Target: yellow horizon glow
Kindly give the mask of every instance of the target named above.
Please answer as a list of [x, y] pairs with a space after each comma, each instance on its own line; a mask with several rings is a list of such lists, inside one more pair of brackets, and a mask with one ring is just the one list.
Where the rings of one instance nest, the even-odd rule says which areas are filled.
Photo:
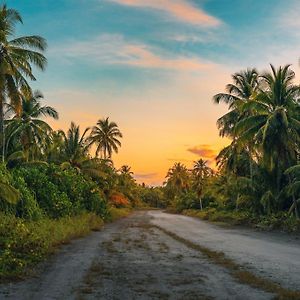
[[211, 74], [204, 78], [195, 76], [189, 76], [181, 77], [175, 81], [173, 87], [159, 85], [155, 91], [146, 88], [139, 94], [138, 92], [112, 96], [105, 91], [98, 94], [77, 90], [69, 90], [50, 92], [45, 95], [47, 100], [49, 98], [60, 113], [61, 119], [57, 121], [50, 121], [53, 128], [67, 130], [72, 120], [81, 127], [81, 133], [87, 127], [94, 126], [99, 118], [108, 117], [117, 123], [124, 137], [118, 154], [112, 156], [116, 169], [125, 164], [130, 166], [137, 177], [138, 182], [153, 185], [162, 184], [169, 168], [176, 162], [182, 162], [190, 168], [193, 162], [199, 159], [199, 155], [192, 153], [187, 149], [204, 147], [209, 148], [208, 157], [202, 155], [202, 159], [212, 159], [212, 153], [216, 154], [229, 143], [228, 139], [224, 139], [219, 137], [216, 125], [217, 118], [226, 113], [227, 109], [224, 105], [214, 105], [211, 99], [213, 95], [222, 90], [229, 80], [227, 75], [224, 71], [218, 78], [211, 82]]

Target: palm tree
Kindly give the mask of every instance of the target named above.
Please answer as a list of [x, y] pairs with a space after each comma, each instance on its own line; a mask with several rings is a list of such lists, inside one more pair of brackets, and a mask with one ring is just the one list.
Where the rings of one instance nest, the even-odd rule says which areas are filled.
[[218, 93], [213, 97], [213, 101], [217, 104], [223, 102], [229, 105], [229, 112], [220, 118], [217, 122], [218, 127], [220, 131], [220, 136], [225, 136], [234, 137], [233, 129], [236, 122], [241, 117], [241, 113], [238, 108], [242, 103], [246, 103], [253, 98], [253, 96], [258, 92], [259, 86], [258, 74], [257, 70], [253, 68], [248, 70], [239, 72], [232, 75], [233, 84], [228, 84], [226, 87], [226, 93]]
[[110, 122], [108, 117], [107, 119], [102, 119], [98, 120], [97, 125], [93, 127], [91, 134], [89, 139], [91, 144], [95, 144], [97, 146], [96, 151], [96, 158], [100, 153], [101, 158], [107, 159], [111, 158], [113, 152], [118, 153], [118, 147], [121, 147], [121, 143], [118, 138], [122, 138], [123, 136], [115, 122]]
[[131, 171], [131, 167], [127, 165], [122, 165], [124, 166], [121, 166], [120, 170], [121, 174], [128, 175], [133, 175], [133, 172]]
[[180, 193], [187, 190], [189, 186], [190, 176], [188, 169], [183, 164], [179, 163], [175, 163], [174, 166], [169, 169], [166, 178], [167, 178], [166, 185], [173, 189], [176, 193]]
[[60, 131], [64, 138], [64, 147], [63, 151], [64, 153], [65, 159], [72, 162], [87, 156], [90, 146], [87, 140], [86, 136], [90, 128], [86, 128], [81, 136], [80, 131], [80, 127], [78, 126], [73, 122], [72, 121], [70, 127], [65, 135], [64, 131]]
[[16, 23], [22, 23], [22, 19], [18, 11], [12, 9], [8, 9], [6, 5], [1, 5], [0, 8], [0, 132], [2, 136], [2, 159], [4, 162], [4, 146], [5, 142], [4, 121], [4, 106], [6, 102], [6, 97], [10, 98], [11, 103], [17, 108], [21, 109], [20, 89], [24, 93], [31, 93], [30, 87], [26, 79], [35, 80], [32, 70], [32, 65], [42, 70], [44, 70], [46, 63], [46, 59], [42, 53], [46, 48], [46, 40], [39, 36], [25, 36], [14, 38]]
[[64, 132], [60, 130], [56, 131], [52, 131], [51, 135], [47, 142], [45, 151], [45, 155], [48, 161], [52, 162], [57, 163], [59, 162], [63, 154], [65, 138], [64, 140]]
[[260, 93], [251, 101], [251, 105], [241, 106], [241, 110], [248, 111], [251, 109], [251, 114], [238, 122], [235, 128], [235, 132], [240, 136], [241, 141], [247, 140], [261, 147], [263, 159], [265, 164], [271, 172], [275, 171], [277, 182], [278, 192], [280, 188], [280, 182], [282, 175], [282, 171], [296, 163], [300, 150], [300, 109], [299, 102], [300, 88], [292, 83], [296, 75], [290, 70], [289, 65], [275, 69], [271, 64], [271, 72], [265, 74], [261, 77], [264, 88], [260, 90]]
[[61, 145], [62, 149], [57, 151], [61, 154], [61, 165], [62, 169], [73, 168], [79, 172], [94, 178], [106, 178], [106, 174], [103, 170], [103, 167], [106, 162], [100, 159], [96, 158], [91, 158], [89, 154], [90, 144], [86, 136], [90, 128], [85, 129], [82, 135], [80, 133], [80, 127], [73, 122], [72, 121], [69, 129], [66, 134], [62, 130], [58, 133], [63, 136], [64, 143]]
[[36, 91], [28, 98], [25, 96], [21, 96], [21, 110], [19, 113], [15, 106], [11, 106], [13, 111], [14, 109], [15, 115], [12, 119], [7, 121], [7, 130], [10, 134], [7, 140], [7, 147], [11, 139], [15, 139], [19, 142], [22, 147], [26, 161], [29, 161], [30, 156], [30, 152], [36, 147], [40, 149], [45, 139], [49, 138], [50, 134], [52, 130], [48, 123], [40, 118], [46, 117], [50, 117], [54, 119], [58, 119], [58, 114], [56, 110], [52, 107], [48, 106], [43, 106], [41, 103], [43, 96], [41, 92]]
[[208, 162], [203, 160], [204, 159], [198, 159], [200, 160], [194, 162], [193, 173], [194, 176], [193, 185], [197, 193], [199, 201], [200, 208], [202, 211], [203, 207], [202, 202], [202, 197], [206, 179], [212, 174], [212, 170], [207, 165]]

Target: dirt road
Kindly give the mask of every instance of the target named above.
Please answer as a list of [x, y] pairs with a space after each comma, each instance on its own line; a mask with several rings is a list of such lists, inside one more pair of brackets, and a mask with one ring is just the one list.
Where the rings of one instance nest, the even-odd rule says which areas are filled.
[[[108, 225], [101, 232], [96, 232], [86, 238], [78, 240], [64, 247], [48, 261], [41, 266], [35, 277], [23, 282], [0, 286], [0, 299], [40, 299], [175, 299], [271, 299], [275, 296], [262, 289], [254, 288], [247, 284], [242, 284], [235, 278], [227, 267], [217, 264], [193, 245], [201, 245], [214, 250], [220, 250], [240, 264], [244, 264], [254, 273], [279, 282], [293, 289], [297, 289], [299, 280], [300, 244], [297, 240], [281, 235], [261, 233], [245, 230], [225, 229], [188, 217], [166, 214], [159, 211], [133, 213], [130, 217]], [[192, 243], [182, 242], [182, 238]]]

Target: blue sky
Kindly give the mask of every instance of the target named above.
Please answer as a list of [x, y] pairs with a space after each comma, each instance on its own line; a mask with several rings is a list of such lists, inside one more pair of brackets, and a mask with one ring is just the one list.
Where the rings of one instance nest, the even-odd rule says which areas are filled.
[[56, 107], [61, 113], [60, 121], [52, 124], [54, 128], [67, 128], [72, 119], [83, 127], [93, 125], [99, 117], [109, 116], [118, 123], [124, 134], [123, 148], [115, 159], [117, 165], [130, 164], [140, 179], [154, 184], [161, 181], [168, 167], [177, 160], [189, 164], [200, 156], [211, 160], [214, 153], [229, 141], [219, 139], [215, 123], [217, 118], [226, 111], [226, 107], [213, 105], [211, 99], [215, 93], [223, 90], [226, 83], [230, 82], [230, 74], [241, 69], [254, 66], [261, 70], [267, 69], [269, 63], [280, 64], [291, 63], [297, 73], [299, 68], [297, 62], [300, 51], [300, 2], [296, 0], [102, 0], [37, 0], [33, 1], [11, 0], [6, 3], [21, 12], [25, 24], [18, 27], [18, 34], [37, 34], [46, 38], [49, 45], [47, 53], [48, 65], [46, 72], [37, 74], [38, 80], [33, 86], [43, 91], [48, 103]]

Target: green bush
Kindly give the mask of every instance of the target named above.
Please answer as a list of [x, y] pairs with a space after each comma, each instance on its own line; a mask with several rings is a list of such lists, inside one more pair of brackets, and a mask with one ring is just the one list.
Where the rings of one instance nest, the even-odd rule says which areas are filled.
[[22, 167], [14, 171], [15, 172], [15, 176], [24, 178], [25, 181], [30, 190], [35, 194], [38, 203], [41, 209], [43, 209], [47, 215], [53, 218], [56, 218], [69, 215], [71, 214], [71, 210], [72, 204], [66, 193], [60, 192], [58, 186], [52, 183], [48, 175], [46, 174], [47, 168], [43, 166], [37, 167]]
[[199, 201], [196, 193], [189, 191], [191, 192], [183, 193], [180, 195], [175, 197], [175, 207], [178, 212], [179, 212], [185, 209], [191, 209], [195, 208], [199, 206]]
[[13, 177], [5, 170], [8, 174], [8, 178], [13, 182], [14, 187], [20, 191], [20, 200], [16, 206], [6, 204], [2, 211], [10, 212], [27, 219], [37, 219], [44, 214], [52, 218], [56, 218], [79, 214], [85, 211], [89, 211], [94, 212], [104, 218], [107, 216], [107, 202], [103, 193], [98, 187], [96, 183], [90, 179], [79, 173], [74, 169], [62, 170], [59, 166], [51, 165], [41, 165], [39, 166], [29, 166], [16, 168], [12, 171]]
[[43, 215], [43, 213], [37, 202], [34, 194], [28, 187], [23, 177], [18, 176], [15, 174], [13, 174], [13, 186], [19, 190], [20, 194], [20, 199], [17, 204], [16, 207], [16, 213], [15, 211], [16, 216], [21, 217], [25, 219], [34, 220], [40, 219]]
[[66, 170], [62, 170], [56, 166], [52, 165], [48, 168], [47, 173], [49, 178], [58, 188], [61, 193], [65, 193], [68, 197], [72, 203], [72, 213], [76, 214], [84, 210], [94, 212], [101, 216], [101, 217], [105, 218], [107, 214], [107, 203], [105, 197], [103, 193], [95, 182], [81, 174], [72, 168]]

